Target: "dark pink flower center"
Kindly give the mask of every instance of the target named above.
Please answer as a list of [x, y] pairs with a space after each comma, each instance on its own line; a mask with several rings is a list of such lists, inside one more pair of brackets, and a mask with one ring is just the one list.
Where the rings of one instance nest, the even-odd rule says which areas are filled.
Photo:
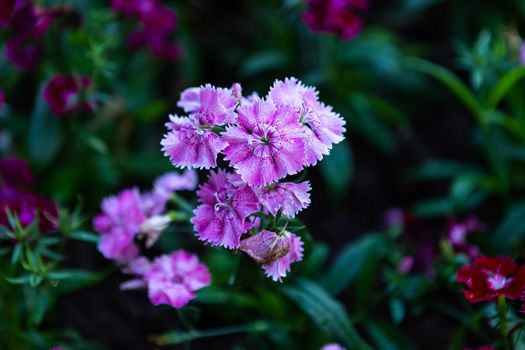
[[268, 158], [280, 148], [279, 146], [280, 134], [278, 130], [274, 126], [266, 124], [260, 124], [255, 126], [249, 139], [248, 138], [248, 142], [253, 148], [253, 152], [255, 156], [262, 158]]

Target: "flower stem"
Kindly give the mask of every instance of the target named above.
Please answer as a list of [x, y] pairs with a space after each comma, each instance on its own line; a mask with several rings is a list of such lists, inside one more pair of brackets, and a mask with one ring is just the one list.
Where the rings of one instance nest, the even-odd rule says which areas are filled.
[[501, 337], [504, 344], [504, 350], [513, 350], [512, 342], [509, 335], [506, 330], [507, 328], [507, 317], [508, 307], [505, 296], [499, 296], [497, 302], [497, 311], [499, 319], [498, 327], [500, 332]]

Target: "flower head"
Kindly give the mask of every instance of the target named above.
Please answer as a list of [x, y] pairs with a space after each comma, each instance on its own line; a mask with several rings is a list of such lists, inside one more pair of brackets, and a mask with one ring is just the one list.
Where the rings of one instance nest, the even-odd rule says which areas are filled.
[[22, 70], [32, 70], [37, 67], [42, 55], [42, 47], [38, 42], [31, 38], [21, 35], [16, 34], [5, 42], [5, 56], [14, 66]]
[[259, 187], [269, 184], [286, 176], [299, 172], [305, 165], [305, 136], [302, 126], [299, 122], [299, 114], [295, 109], [284, 106], [276, 106], [269, 101], [259, 100], [252, 105], [242, 106], [238, 109], [238, 125], [228, 126], [223, 134], [223, 140], [229, 144], [224, 150], [225, 157], [241, 176], [243, 180], [252, 186]]
[[115, 196], [104, 199], [101, 205], [102, 213], [94, 218], [93, 223], [95, 230], [101, 234], [101, 239], [98, 246], [99, 251], [107, 258], [116, 260], [122, 262], [128, 262], [137, 256], [139, 252], [138, 248], [134, 242], [135, 236], [140, 232], [140, 228], [146, 217], [143, 211], [143, 206], [140, 193], [137, 189], [127, 189]]
[[473, 303], [485, 300], [492, 300], [499, 296], [504, 296], [509, 299], [516, 299], [525, 287], [525, 267], [518, 268], [515, 262], [511, 259], [503, 256], [497, 257], [480, 256], [476, 258], [473, 265], [466, 265], [461, 268], [456, 278], [457, 282], [465, 284], [467, 288], [462, 290], [467, 300]]
[[76, 77], [72, 75], [59, 75], [52, 78], [46, 85], [43, 92], [43, 95], [51, 110], [56, 116], [73, 113], [83, 110], [89, 111], [92, 110], [92, 106], [89, 102], [84, 100], [81, 95], [82, 90], [87, 89], [91, 84], [91, 79], [85, 76], [81, 77]]
[[281, 278], [286, 276], [290, 269], [292, 263], [302, 260], [303, 254], [303, 243], [299, 237], [286, 231], [281, 234], [265, 230], [259, 233], [242, 240], [240, 245], [240, 249], [245, 252], [256, 261], [261, 264], [267, 276], [271, 277], [275, 281], [281, 281]]
[[207, 183], [202, 185], [197, 193], [201, 204], [194, 211], [195, 216], [191, 219], [198, 237], [200, 239], [214, 245], [220, 245], [229, 248], [238, 248], [240, 244], [240, 237], [244, 233], [251, 227], [251, 223], [247, 219], [247, 217], [258, 210], [259, 206], [258, 200], [252, 189], [241, 181], [236, 176], [220, 170], [217, 172], [211, 172]]
[[171, 115], [170, 122], [166, 124], [169, 130], [161, 141], [162, 149], [164, 153], [176, 167], [201, 168], [207, 168], [216, 167], [217, 157], [218, 153], [226, 147], [227, 143], [222, 140], [220, 136], [214, 133], [209, 126], [203, 125], [194, 117], [179, 117]]
[[368, 0], [308, 0], [308, 9], [303, 15], [303, 19], [312, 30], [318, 32], [330, 32], [336, 34], [340, 38], [344, 40], [350, 39], [356, 36], [362, 30], [362, 21], [356, 14], [356, 10], [365, 10], [368, 6]]
[[341, 142], [344, 138], [345, 126], [345, 122], [339, 115], [332, 111], [332, 107], [325, 105], [318, 100], [318, 92], [315, 88], [304, 85], [294, 77], [283, 80], [276, 80], [269, 92], [267, 98], [278, 106], [288, 106], [297, 110], [300, 115], [300, 120], [304, 125], [306, 158], [308, 165], [313, 165], [323, 158], [324, 155], [328, 154], [333, 145]]
[[144, 278], [148, 288], [148, 293], [150, 300], [154, 305], [167, 304], [177, 308], [181, 308], [197, 296], [192, 292], [207, 286], [211, 283], [211, 276], [205, 265], [199, 262], [197, 256], [182, 250], [178, 250], [168, 255], [164, 255], [156, 258], [152, 263]]
[[56, 203], [48, 199], [36, 195], [32, 193], [24, 192], [13, 189], [7, 192], [5, 187], [0, 191], [0, 225], [6, 226], [10, 229], [14, 229], [9, 219], [8, 212], [16, 217], [22, 227], [26, 227], [32, 224], [37, 219], [39, 228], [44, 233], [52, 231], [57, 228], [57, 224], [59, 215]]
[[462, 221], [452, 220], [449, 225], [448, 230], [448, 240], [452, 246], [454, 250], [458, 252], [463, 253], [469, 257], [473, 258], [477, 257], [480, 253], [479, 249], [477, 246], [470, 244], [467, 240], [467, 236], [474, 233], [478, 232], [483, 231], [484, 227], [475, 216], [471, 216]]
[[188, 113], [192, 113], [198, 120], [200, 124], [214, 126], [218, 126], [235, 122], [236, 118], [235, 109], [239, 100], [238, 92], [236, 92], [238, 84], [231, 89], [219, 88], [214, 87], [207, 83], [206, 85], [198, 88], [190, 88], [185, 90], [181, 93], [181, 97], [177, 105], [182, 108]]
[[275, 216], [279, 210], [287, 217], [292, 218], [296, 216], [298, 212], [307, 207], [310, 203], [310, 194], [308, 193], [311, 189], [310, 183], [308, 181], [300, 183], [285, 182], [272, 184], [256, 190], [257, 195], [262, 205], [267, 209], [269, 213]]

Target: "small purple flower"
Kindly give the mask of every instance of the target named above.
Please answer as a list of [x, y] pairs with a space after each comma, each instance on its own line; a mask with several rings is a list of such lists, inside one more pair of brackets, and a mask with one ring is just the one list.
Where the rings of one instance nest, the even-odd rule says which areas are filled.
[[225, 157], [247, 183], [252, 186], [259, 187], [269, 184], [286, 176], [299, 172], [305, 164], [305, 136], [302, 126], [299, 122], [299, 115], [296, 110], [283, 106], [277, 107], [268, 101], [260, 100], [251, 105], [241, 106], [238, 110], [238, 125], [229, 125], [223, 135], [223, 140], [229, 144], [224, 150]]
[[275, 216], [279, 210], [287, 217], [294, 218], [300, 210], [307, 208], [310, 203], [310, 194], [308, 193], [311, 189], [310, 183], [307, 181], [298, 184], [289, 182], [279, 183], [275, 183], [256, 190], [256, 193], [262, 205], [267, 209], [269, 213]]
[[369, 0], [308, 0], [308, 7], [303, 15], [303, 19], [312, 30], [318, 32], [330, 32], [335, 34], [344, 40], [350, 39], [356, 36], [361, 30], [363, 25], [361, 20], [356, 14], [356, 10], [360, 11], [365, 10], [368, 6]]
[[168, 255], [164, 255], [156, 258], [152, 263], [150, 269], [144, 274], [144, 279], [147, 284], [149, 299], [154, 305], [167, 304], [179, 309], [197, 296], [193, 292], [211, 284], [211, 276], [206, 266], [200, 262], [197, 256], [182, 250], [178, 250]]
[[207, 183], [201, 186], [197, 193], [201, 204], [194, 211], [194, 216], [191, 221], [197, 234], [198, 238], [213, 245], [220, 245], [231, 249], [240, 247], [240, 236], [251, 227], [251, 223], [247, 219], [247, 217], [257, 211], [259, 207], [258, 199], [252, 189], [241, 181], [236, 175], [229, 174], [221, 170], [217, 172], [211, 172]]
[[280, 234], [265, 230], [241, 241], [240, 248], [256, 261], [261, 264], [267, 276], [272, 278], [275, 281], [281, 281], [282, 277], [285, 277], [289, 271], [292, 263], [302, 260], [303, 254], [303, 243], [299, 237], [286, 231]]
[[9, 61], [16, 67], [22, 70], [33, 70], [38, 66], [42, 53], [42, 49], [39, 43], [33, 39], [22, 35], [15, 35], [7, 40], [5, 46], [5, 55], [8, 61]]
[[470, 244], [467, 240], [467, 236], [471, 234], [483, 231], [485, 228], [483, 224], [474, 216], [470, 216], [461, 221], [452, 220], [449, 224], [447, 238], [455, 251], [464, 254], [473, 259], [479, 256], [481, 252], [477, 246]]
[[398, 265], [398, 267], [397, 269], [400, 274], [408, 274], [412, 269], [414, 265], [415, 260], [414, 257], [409, 255], [402, 258]]
[[143, 211], [143, 206], [141, 196], [137, 189], [127, 189], [115, 196], [104, 199], [101, 205], [102, 213], [94, 218], [93, 223], [95, 230], [101, 234], [101, 239], [98, 246], [99, 250], [106, 258], [116, 260], [120, 262], [128, 262], [132, 260], [137, 256], [139, 252], [138, 248], [134, 242], [135, 237], [140, 231], [140, 226], [146, 218]]
[[218, 153], [226, 147], [227, 143], [222, 140], [220, 136], [214, 133], [211, 129], [212, 125], [202, 125], [196, 117], [181, 117], [170, 115], [170, 122], [166, 124], [169, 130], [164, 136], [161, 142], [163, 154], [168, 157], [174, 166], [184, 168], [209, 168], [216, 167], [217, 157]]
[[40, 39], [51, 25], [53, 17], [49, 11], [29, 3], [25, 6], [21, 7], [18, 11], [14, 11], [11, 20], [11, 27], [18, 35], [22, 35], [36, 39]]
[[525, 43], [523, 43], [520, 49], [520, 60], [522, 65], [525, 65]]
[[0, 88], [0, 111], [1, 111], [4, 104], [5, 99], [3, 91]]
[[83, 98], [82, 92], [91, 86], [91, 79], [86, 76], [78, 77], [71, 75], [57, 75], [50, 80], [46, 85], [43, 92], [43, 95], [53, 114], [59, 116], [74, 113], [82, 110], [89, 111], [93, 110], [92, 103]]
[[32, 224], [35, 219], [38, 219], [39, 229], [45, 233], [56, 230], [59, 216], [58, 208], [55, 202], [45, 198], [40, 197], [32, 193], [24, 192], [11, 188], [3, 186], [0, 190], [0, 225], [13, 229], [15, 228], [11, 226], [7, 212], [17, 217], [22, 227], [26, 227]]
[[218, 126], [235, 122], [236, 118], [235, 109], [240, 99], [239, 92], [240, 87], [237, 83], [232, 89], [218, 88], [208, 84], [198, 88], [190, 88], [185, 90], [181, 93], [181, 97], [176, 106], [182, 107], [186, 113], [191, 113], [198, 119], [200, 124]]

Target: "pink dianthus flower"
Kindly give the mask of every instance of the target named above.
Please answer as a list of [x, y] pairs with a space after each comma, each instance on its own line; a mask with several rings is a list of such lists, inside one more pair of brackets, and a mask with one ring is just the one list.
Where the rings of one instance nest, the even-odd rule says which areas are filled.
[[156, 258], [151, 264], [151, 266], [144, 276], [144, 280], [147, 285], [149, 298], [154, 305], [167, 304], [177, 308], [181, 308], [197, 296], [193, 292], [211, 284], [211, 276], [208, 270], [204, 264], [200, 263], [197, 256], [182, 250], [178, 250], [168, 255], [164, 255]]
[[331, 106], [327, 106], [318, 100], [318, 91], [313, 87], [305, 86], [294, 77], [283, 80], [276, 80], [268, 94], [267, 99], [271, 101], [278, 106], [288, 106], [298, 110], [301, 122], [304, 126], [306, 145], [306, 159], [308, 165], [314, 165], [326, 155], [328, 154], [333, 144], [337, 144], [344, 139], [345, 125], [345, 121], [337, 113], [333, 112]]
[[134, 259], [138, 255], [139, 250], [134, 241], [135, 237], [140, 231], [140, 226], [146, 218], [143, 211], [143, 205], [140, 193], [137, 189], [128, 189], [123, 191], [116, 196], [112, 196], [104, 199], [101, 205], [102, 213], [94, 218], [93, 223], [95, 230], [101, 234], [101, 239], [98, 245], [98, 249], [106, 258], [116, 260], [120, 262], [128, 262]]
[[223, 140], [229, 144], [224, 150], [225, 157], [241, 176], [250, 186], [259, 187], [272, 183], [286, 176], [299, 172], [305, 165], [305, 134], [302, 126], [299, 122], [299, 112], [286, 106], [275, 106], [271, 102], [260, 100], [251, 105], [241, 106], [238, 110], [238, 125], [228, 126], [223, 134]]
[[213, 132], [211, 129], [213, 125], [202, 124], [197, 117], [193, 116], [187, 117], [181, 117], [170, 115], [170, 122], [166, 124], [169, 130], [164, 136], [161, 142], [163, 152], [176, 167], [201, 168], [209, 168], [216, 167], [218, 153], [226, 147], [227, 143], [222, 140], [220, 136]]
[[261, 264], [267, 276], [272, 278], [275, 281], [281, 281], [282, 277], [285, 277], [289, 271], [292, 263], [302, 260], [303, 254], [303, 243], [299, 237], [286, 231], [279, 235], [274, 232], [264, 230], [259, 233], [242, 240], [240, 245], [240, 249], [245, 252], [256, 261]]
[[226, 173], [225, 171], [220, 170], [216, 172], [211, 172], [207, 183], [201, 186], [197, 193], [201, 204], [194, 211], [195, 216], [191, 219], [198, 237], [200, 239], [214, 245], [219, 245], [229, 248], [238, 248], [240, 244], [240, 239], [241, 235], [251, 228], [251, 224], [247, 219], [247, 217], [258, 210], [259, 206], [258, 200], [253, 190], [245, 184], [235, 175]]
[[256, 193], [262, 205], [267, 209], [269, 213], [275, 216], [279, 210], [287, 217], [294, 218], [298, 212], [307, 207], [310, 203], [310, 196], [309, 192], [311, 188], [310, 184], [307, 180], [306, 182], [298, 183], [287, 182], [271, 184], [259, 189], [256, 189]]

